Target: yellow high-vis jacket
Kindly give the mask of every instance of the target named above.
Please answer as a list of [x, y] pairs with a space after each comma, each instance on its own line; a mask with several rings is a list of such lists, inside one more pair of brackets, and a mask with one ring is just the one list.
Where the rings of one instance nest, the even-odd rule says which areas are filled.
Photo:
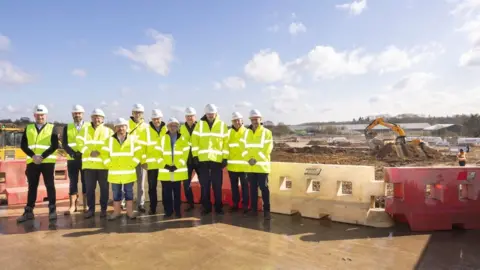
[[243, 142], [245, 134], [247, 129], [243, 125], [236, 131], [232, 126], [229, 130], [227, 149], [229, 153], [228, 157], [227, 170], [233, 172], [244, 172], [248, 169], [246, 167], [248, 163], [243, 158], [242, 154], [245, 150], [245, 145]]
[[[170, 133], [168, 132], [161, 137], [159, 145], [158, 144], [157, 149], [160, 153], [159, 166], [160, 167], [157, 179], [161, 181], [182, 181], [188, 179], [188, 174], [187, 161], [189, 153], [190, 148], [187, 140], [181, 133], [177, 133], [177, 137], [173, 148], [172, 150], [172, 145]], [[168, 171], [170, 170], [165, 169], [165, 165], [175, 166], [177, 169], [173, 172]]]
[[271, 167], [271, 153], [273, 149], [273, 141], [272, 132], [268, 129], [261, 125], [254, 132], [251, 127], [252, 126], [248, 127], [245, 133], [244, 138], [245, 150], [242, 154], [244, 160], [248, 162], [252, 158], [256, 160], [256, 164], [252, 166], [253, 165], [248, 164], [246, 173], [270, 173]]
[[106, 168], [101, 157], [91, 157], [90, 155], [92, 151], [96, 151], [101, 152], [101, 151], [106, 139], [113, 135], [113, 130], [102, 124], [93, 129], [92, 122], [84, 125], [77, 136], [77, 146], [82, 154], [82, 169], [97, 169], [101, 170]]
[[223, 159], [227, 159], [229, 154], [227, 149], [228, 137], [228, 126], [224, 122], [220, 120], [218, 114], [213, 122], [211, 128], [204, 115], [198, 123], [197, 123], [193, 132], [191, 141], [192, 145], [192, 153], [193, 157], [198, 157], [200, 162], [210, 161], [220, 163]]
[[[54, 131], [54, 125], [47, 122], [39, 132], [38, 132], [35, 124], [30, 124], [26, 126], [25, 132], [28, 144], [28, 148], [30, 148], [36, 155], [40, 155], [44, 153], [48, 149], [49, 149], [52, 144], [52, 135]], [[57, 157], [57, 153], [56, 149], [53, 153], [45, 157], [42, 161], [42, 163], [56, 163]], [[26, 163], [28, 164], [33, 162], [33, 158], [27, 155], [26, 159]]]
[[141, 152], [142, 148], [141, 145], [137, 144], [132, 136], [127, 135], [123, 143], [121, 145], [116, 134], [104, 141], [104, 145], [102, 148], [102, 157], [104, 164], [108, 170], [108, 182], [115, 184], [128, 184], [136, 181], [136, 166], [140, 163], [142, 156]]
[[133, 117], [130, 117], [129, 122], [127, 133], [134, 139], [136, 143], [140, 145], [142, 147], [141, 152], [142, 150], [142, 159], [146, 159], [146, 152], [147, 144], [146, 139], [147, 141], [146, 134], [148, 128], [149, 128], [148, 124], [143, 121], [143, 120], [138, 123], [133, 122]]
[[160, 139], [167, 131], [165, 123], [162, 120], [159, 131], [156, 130], [154, 126], [151, 122], [149, 126], [146, 130], [146, 150], [144, 158], [142, 158], [142, 164], [148, 164], [148, 170], [159, 169], [159, 165], [158, 160], [160, 157], [160, 152], [155, 148], [159, 143]]

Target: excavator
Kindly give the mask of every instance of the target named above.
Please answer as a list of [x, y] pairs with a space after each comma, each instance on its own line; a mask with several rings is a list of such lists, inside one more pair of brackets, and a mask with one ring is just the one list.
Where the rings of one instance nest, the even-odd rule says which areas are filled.
[[24, 129], [15, 127], [5, 127], [3, 124], [0, 128], [0, 160], [7, 160], [26, 159], [26, 154], [20, 149], [20, 145], [22, 136]]
[[378, 152], [379, 149], [384, 146], [384, 141], [377, 138], [376, 137], [378, 134], [372, 130], [379, 125], [386, 127], [390, 129], [397, 134], [395, 141], [395, 145], [400, 147], [400, 149], [397, 148], [397, 152], [399, 149], [401, 151], [400, 155], [408, 157], [410, 153], [407, 148], [407, 144], [418, 146], [427, 157], [431, 157], [427, 150], [428, 147], [425, 142], [419, 139], [415, 139], [407, 143], [406, 138], [406, 132], [398, 124], [392, 123], [386, 121], [381, 117], [374, 119], [365, 129], [364, 132], [367, 143], [370, 149], [375, 152]]

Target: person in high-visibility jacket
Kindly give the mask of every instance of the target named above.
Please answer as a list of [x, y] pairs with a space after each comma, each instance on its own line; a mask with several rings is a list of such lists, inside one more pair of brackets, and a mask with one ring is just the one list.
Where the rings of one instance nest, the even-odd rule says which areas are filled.
[[271, 218], [270, 213], [270, 194], [268, 186], [268, 178], [271, 168], [271, 154], [273, 147], [273, 143], [272, 132], [263, 126], [262, 121], [262, 117], [261, 112], [255, 109], [251, 111], [249, 116], [251, 124], [246, 131], [244, 137], [245, 150], [242, 155], [248, 163], [246, 171], [250, 185], [250, 193], [252, 212], [255, 216], [257, 212], [258, 188], [260, 188], [262, 195], [264, 215], [264, 218], [268, 220]]
[[204, 110], [205, 114], [197, 124], [192, 134], [192, 149], [193, 163], [198, 164], [199, 172], [199, 177], [202, 187], [202, 203], [203, 207], [202, 214], [205, 215], [211, 213], [212, 209], [212, 205], [210, 201], [210, 188], [213, 187], [215, 202], [215, 212], [218, 214], [223, 214], [222, 193], [223, 171], [227, 164], [228, 150], [227, 146], [228, 140], [228, 127], [223, 121], [219, 119], [217, 108], [214, 104], [207, 104]]
[[82, 168], [82, 155], [77, 145], [77, 136], [84, 125], [89, 124], [83, 121], [83, 118], [85, 110], [81, 105], [75, 105], [72, 109], [71, 113], [72, 113], [73, 122], [64, 127], [62, 138], [62, 145], [65, 151], [68, 155], [67, 160], [67, 168], [69, 180], [69, 197], [70, 203], [68, 211], [64, 212], [65, 215], [69, 215], [77, 212], [79, 195], [78, 194], [78, 179], [80, 174], [82, 189], [83, 212], [86, 212], [86, 189], [84, 175]]
[[157, 109], [152, 110], [151, 120], [149, 124], [149, 127], [146, 131], [146, 143], [147, 145], [144, 159], [142, 159], [142, 167], [147, 170], [148, 184], [148, 190], [150, 202], [150, 207], [149, 214], [151, 215], [156, 214], [157, 205], [158, 201], [157, 194], [158, 173], [159, 165], [158, 161], [160, 156], [160, 151], [156, 148], [160, 139], [167, 131], [166, 125], [164, 121], [162, 121], [163, 113]]
[[56, 210], [56, 193], [54, 180], [55, 166], [57, 158], [58, 140], [58, 136], [55, 130], [54, 125], [46, 122], [47, 118], [48, 110], [46, 106], [39, 104], [34, 109], [34, 113], [35, 123], [27, 125], [22, 136], [21, 144], [21, 148], [27, 156], [26, 161], [26, 174], [28, 185], [27, 203], [23, 215], [18, 218], [17, 222], [23, 222], [34, 219], [34, 215], [33, 211], [37, 197], [37, 192], [41, 173], [47, 191], [49, 212], [49, 219], [54, 221], [57, 217]]
[[108, 182], [111, 183], [114, 203], [114, 210], [111, 216], [109, 216], [109, 220], [114, 220], [120, 216], [121, 212], [121, 202], [124, 194], [126, 205], [127, 216], [131, 219], [135, 219], [136, 217], [133, 210], [133, 186], [137, 179], [136, 174], [136, 168], [141, 161], [142, 157], [142, 145], [139, 145], [131, 135], [127, 134], [128, 122], [125, 118], [117, 118], [114, 123], [115, 132], [113, 136], [109, 137], [105, 142], [102, 148], [102, 158], [104, 163], [108, 170]]
[[[184, 211], [188, 212], [194, 209], [194, 197], [193, 192], [191, 188], [191, 183], [193, 171], [194, 169], [196, 173], [198, 179], [198, 170], [197, 166], [193, 162], [193, 158], [190, 146], [189, 156], [187, 161], [188, 171], [188, 179], [185, 181], [183, 181], [183, 185], [184, 191], [188, 206]], [[187, 107], [185, 111], [185, 122], [180, 128], [180, 132], [182, 136], [186, 138], [191, 147], [191, 136], [194, 130], [197, 123], [196, 118], [196, 110], [192, 107]]]
[[231, 186], [233, 206], [232, 205], [231, 211], [238, 211], [240, 200], [239, 188], [238, 186], [240, 181], [242, 192], [242, 208], [244, 213], [248, 213], [249, 197], [249, 190], [246, 175], [246, 167], [248, 163], [243, 159], [242, 154], [245, 150], [243, 141], [246, 129], [243, 124], [243, 116], [238, 112], [234, 112], [232, 115], [232, 125], [229, 130], [228, 142], [227, 146], [229, 151], [227, 168], [229, 175]]
[[458, 152], [457, 157], [459, 165], [460, 166], [465, 166], [466, 164], [466, 154], [463, 149], [460, 149], [459, 154]]
[[100, 199], [101, 213], [100, 215], [102, 218], [107, 216], [107, 207], [109, 196], [109, 185], [107, 179], [108, 175], [108, 171], [104, 164], [100, 154], [105, 140], [110, 137], [113, 133], [111, 129], [104, 125], [104, 119], [105, 115], [102, 109], [94, 109], [91, 115], [91, 123], [84, 125], [77, 137], [77, 145], [82, 155], [82, 166], [85, 176], [86, 190], [88, 210], [85, 214], [85, 218], [92, 218], [95, 214], [95, 190], [98, 182], [100, 189]]
[[170, 118], [167, 125], [168, 130], [166, 134], [161, 137], [159, 144], [160, 154], [158, 180], [160, 180], [162, 185], [162, 200], [166, 217], [171, 217], [175, 211], [176, 217], [181, 217], [181, 212], [180, 208], [181, 204], [181, 181], [187, 180], [188, 174], [187, 161], [190, 149], [189, 142], [179, 131], [179, 121], [175, 118]]
[[[145, 159], [146, 145], [146, 131], [148, 127], [144, 120], [144, 106], [141, 104], [134, 104], [132, 110], [132, 115], [129, 120], [128, 130], [128, 134], [131, 135], [137, 144], [141, 145], [142, 149], [142, 158]], [[144, 170], [140, 164], [136, 167], [137, 185], [137, 194], [136, 198], [137, 210], [142, 213], [146, 212], [144, 205], [145, 201], [144, 186], [144, 179], [145, 175]], [[122, 208], [125, 204], [125, 198], [122, 201]]]

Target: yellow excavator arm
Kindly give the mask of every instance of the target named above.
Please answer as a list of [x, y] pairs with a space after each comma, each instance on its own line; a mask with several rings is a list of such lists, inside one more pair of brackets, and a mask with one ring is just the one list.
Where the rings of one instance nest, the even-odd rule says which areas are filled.
[[366, 139], [368, 140], [373, 139], [376, 135], [376, 133], [372, 130], [378, 125], [384, 126], [390, 129], [397, 134], [397, 142], [402, 143], [400, 144], [405, 144], [405, 141], [406, 133], [399, 125], [385, 121], [383, 118], [379, 117], [374, 120], [366, 127], [364, 131]]

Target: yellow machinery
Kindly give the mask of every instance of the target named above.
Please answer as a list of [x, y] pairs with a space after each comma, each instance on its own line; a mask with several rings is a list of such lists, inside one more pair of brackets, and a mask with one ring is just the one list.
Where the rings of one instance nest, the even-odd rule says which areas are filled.
[[[406, 146], [407, 145], [406, 138], [406, 132], [399, 125], [385, 121], [382, 117], [374, 119], [365, 129], [364, 133], [368, 143], [369, 147], [374, 151], [378, 151], [384, 144], [384, 142], [375, 138], [378, 134], [372, 130], [378, 125], [384, 126], [395, 132], [397, 136], [395, 140], [395, 144], [400, 146], [404, 156], [409, 156], [409, 152]], [[423, 152], [427, 157], [431, 157], [426, 150], [427, 146], [422, 140], [418, 139], [414, 139], [414, 140], [408, 143], [412, 145], [419, 146]]]
[[0, 160], [9, 160], [22, 159], [26, 159], [26, 155], [20, 148], [22, 136], [24, 129], [22, 128], [7, 128], [2, 125], [0, 129]]

